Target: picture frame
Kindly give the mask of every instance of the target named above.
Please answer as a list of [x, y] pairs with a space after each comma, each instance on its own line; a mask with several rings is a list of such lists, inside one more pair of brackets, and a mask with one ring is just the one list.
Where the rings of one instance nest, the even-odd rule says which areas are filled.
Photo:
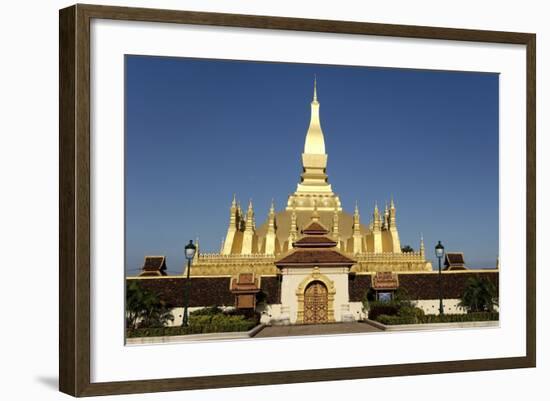
[[[59, 11], [59, 47], [60, 51], [59, 88], [60, 161], [59, 223], [60, 227], [59, 250], [60, 259], [59, 272], [59, 391], [75, 396], [87, 396], [199, 389], [370, 378], [535, 367], [536, 363], [536, 134], [536, 38], [535, 34], [353, 22], [166, 10], [87, 5], [78, 4]], [[294, 370], [156, 379], [95, 382], [91, 379], [92, 352], [91, 311], [91, 184], [92, 166], [90, 161], [91, 145], [91, 43], [90, 30], [91, 20], [107, 20], [196, 25], [207, 27], [233, 27], [247, 29], [264, 29], [317, 34], [344, 34], [449, 41], [525, 45], [526, 93], [526, 226], [525, 295], [525, 356], [410, 363], [386, 365], [338, 367], [308, 370]]]

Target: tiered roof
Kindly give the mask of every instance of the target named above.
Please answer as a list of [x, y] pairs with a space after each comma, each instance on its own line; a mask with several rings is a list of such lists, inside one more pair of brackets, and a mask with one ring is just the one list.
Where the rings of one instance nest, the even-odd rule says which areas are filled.
[[314, 211], [311, 222], [301, 231], [305, 236], [299, 240], [293, 243], [294, 249], [274, 264], [278, 267], [291, 267], [296, 266], [300, 267], [323, 266], [335, 266], [350, 267], [357, 262], [341, 252], [336, 248], [337, 242], [326, 236], [329, 232], [319, 221], [316, 211]]

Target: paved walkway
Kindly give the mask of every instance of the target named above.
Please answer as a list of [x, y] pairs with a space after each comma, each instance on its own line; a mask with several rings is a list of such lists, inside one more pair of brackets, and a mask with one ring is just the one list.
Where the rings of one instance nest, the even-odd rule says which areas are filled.
[[354, 322], [349, 323], [338, 323], [322, 324], [300, 325], [272, 326], [266, 327], [253, 337], [255, 338], [266, 337], [300, 336], [307, 335], [319, 335], [342, 334], [357, 333], [374, 332], [383, 331], [366, 323]]

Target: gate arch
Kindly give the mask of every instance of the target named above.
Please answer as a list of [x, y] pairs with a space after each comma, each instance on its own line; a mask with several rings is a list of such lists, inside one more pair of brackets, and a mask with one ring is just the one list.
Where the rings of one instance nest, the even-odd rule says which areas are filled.
[[[325, 316], [320, 323], [334, 322], [334, 298], [336, 291], [333, 281], [326, 276], [320, 273], [317, 267], [310, 275], [303, 280], [297, 288], [296, 293], [298, 300], [297, 323], [315, 323], [315, 321], [310, 321], [310, 315], [307, 320], [304, 317], [306, 292], [309, 288], [313, 293], [317, 289], [317, 301], [320, 301], [319, 296], [326, 296], [326, 304], [323, 300], [323, 304], [326, 305], [326, 311]], [[325, 294], [320, 294], [319, 291], [325, 291]], [[316, 315], [322, 317], [323, 313], [321, 310], [320, 315]], [[314, 284], [317, 287], [313, 287]], [[313, 296], [315, 294], [309, 294]]]

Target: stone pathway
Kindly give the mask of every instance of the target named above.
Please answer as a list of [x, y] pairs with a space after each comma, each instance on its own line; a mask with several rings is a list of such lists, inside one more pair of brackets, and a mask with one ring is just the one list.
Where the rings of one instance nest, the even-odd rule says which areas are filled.
[[271, 326], [266, 327], [254, 336], [254, 338], [275, 337], [297, 336], [310, 335], [320, 335], [343, 334], [356, 333], [375, 332], [382, 331], [382, 330], [366, 323], [354, 322], [348, 323], [337, 323], [323, 324], [301, 325]]

